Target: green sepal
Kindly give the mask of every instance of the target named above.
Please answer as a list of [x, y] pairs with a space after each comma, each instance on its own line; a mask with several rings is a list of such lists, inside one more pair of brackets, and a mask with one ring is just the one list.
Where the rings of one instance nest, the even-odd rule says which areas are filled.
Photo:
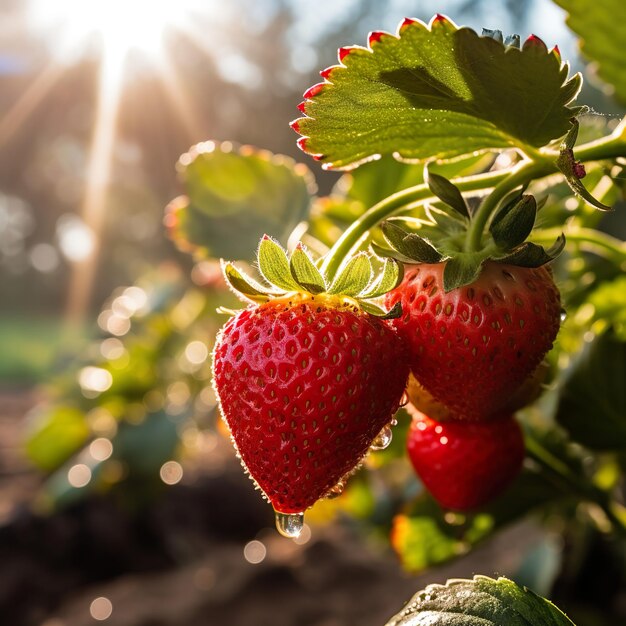
[[480, 273], [483, 258], [474, 253], [470, 254], [463, 254], [461, 253], [447, 260], [444, 268], [443, 279], [444, 291], [447, 293], [453, 290], [473, 282], [477, 279]]
[[301, 289], [294, 279], [290, 270], [290, 265], [286, 253], [278, 243], [266, 235], [261, 240], [258, 252], [258, 263], [260, 272], [269, 283], [287, 291], [296, 291]]
[[299, 243], [291, 256], [289, 264], [291, 274], [296, 283], [311, 293], [315, 294], [323, 292], [326, 288], [325, 282], [320, 272], [300, 243]]
[[395, 260], [402, 264], [414, 264], [415, 261], [391, 248], [384, 247], [375, 242], [371, 242], [370, 247], [371, 251], [378, 257], [394, 259]]
[[453, 235], [466, 230], [466, 224], [460, 219], [458, 219], [458, 214], [452, 214], [444, 209], [440, 209], [431, 205], [426, 204], [424, 210], [428, 218], [439, 227], [439, 229], [446, 233], [446, 234]]
[[493, 257], [493, 260], [499, 263], [514, 265], [524, 267], [539, 267], [555, 259], [562, 251], [566, 242], [565, 236], [561, 234], [550, 248], [546, 250], [543, 246], [538, 245], [531, 242], [525, 242], [509, 254], [497, 257]]
[[575, 118], [572, 118], [570, 129], [560, 145], [560, 154], [556, 161], [556, 165], [563, 174], [570, 188], [587, 203], [596, 208], [603, 211], [611, 211], [612, 207], [604, 204], [592, 196], [590, 192], [586, 189], [581, 180], [584, 175], [584, 168], [581, 163], [576, 161], [573, 148], [574, 148], [578, 134], [579, 124]]
[[460, 191], [451, 181], [440, 175], [429, 171], [427, 166], [424, 172], [425, 181], [433, 194], [464, 217], [469, 219], [470, 215], [467, 205]]
[[372, 278], [372, 267], [369, 257], [364, 253], [359, 253], [348, 261], [333, 282], [327, 293], [332, 294], [341, 294], [349, 296], [356, 296], [366, 289]]
[[402, 316], [402, 307], [400, 302], [398, 302], [387, 312], [383, 309], [369, 302], [364, 302], [359, 300], [360, 307], [366, 312], [380, 319], [390, 320], [391, 319], [396, 319]]
[[535, 222], [537, 211], [537, 205], [535, 199], [532, 195], [522, 195], [503, 206], [494, 217], [489, 229], [496, 245], [503, 250], [510, 250], [524, 242], [531, 232]]
[[390, 221], [384, 221], [381, 226], [384, 236], [390, 245], [401, 254], [410, 259], [414, 262], [432, 264], [440, 262], [443, 257], [430, 242], [414, 233], [408, 233]]
[[393, 258], [385, 258], [382, 271], [377, 279], [373, 283], [367, 291], [360, 295], [360, 298], [365, 299], [380, 297], [398, 286], [402, 280], [404, 272], [403, 265]]
[[235, 291], [251, 301], [259, 303], [267, 302], [269, 298], [268, 294], [263, 291], [263, 288], [250, 278], [241, 272], [231, 263], [224, 263], [222, 269], [226, 280]]

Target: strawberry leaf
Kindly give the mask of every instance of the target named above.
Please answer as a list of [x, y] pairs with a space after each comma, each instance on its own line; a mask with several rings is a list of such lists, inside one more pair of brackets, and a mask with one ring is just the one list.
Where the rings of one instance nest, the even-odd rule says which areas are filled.
[[520, 50], [465, 28], [460, 29], [447, 19], [437, 15], [428, 27], [418, 20], [407, 20], [400, 26], [397, 37], [383, 32], [371, 38], [368, 48], [359, 47], [343, 48], [340, 52], [341, 64], [324, 72], [325, 81], [306, 92], [303, 109], [306, 116], [295, 121], [292, 125], [303, 137], [298, 144], [304, 151], [315, 156], [328, 168], [346, 169], [382, 155], [393, 155], [400, 159], [415, 160], [450, 159], [480, 151], [514, 148], [541, 147], [564, 135], [570, 126], [569, 119], [580, 110], [566, 106], [578, 95], [581, 83], [580, 74], [568, 79], [568, 66], [562, 64], [557, 50], [550, 51], [536, 38], [529, 39]]
[[323, 277], [301, 244], [298, 245], [291, 256], [290, 263], [290, 267], [291, 275], [297, 283], [311, 293], [315, 294], [323, 292], [326, 287]]
[[186, 194], [173, 201], [166, 211], [165, 222], [169, 235], [181, 250], [198, 255], [250, 260], [260, 237], [268, 231], [284, 243], [295, 226], [307, 217], [315, 187], [311, 172], [302, 164], [297, 164], [290, 158], [246, 146], [233, 148], [231, 143], [204, 142], [191, 148], [188, 153], [182, 155], [177, 166]]
[[461, 215], [469, 219], [470, 215], [466, 204], [460, 191], [454, 184], [444, 177], [429, 171], [426, 167], [425, 174], [426, 182], [432, 193], [448, 206], [454, 209]]
[[366, 302], [359, 300], [359, 305], [364, 311], [381, 319], [387, 319], [387, 320], [400, 318], [402, 314], [402, 307], [400, 302], [396, 303], [388, 312], [370, 302]]
[[495, 216], [490, 226], [490, 231], [497, 246], [504, 250], [510, 250], [524, 242], [532, 230], [535, 222], [537, 211], [537, 205], [535, 199], [532, 195], [522, 195], [506, 204], [501, 208]]
[[287, 291], [295, 291], [299, 290], [299, 286], [292, 276], [289, 262], [286, 253], [280, 245], [268, 236], [264, 236], [259, 244], [258, 257], [259, 270], [263, 276], [269, 283]]
[[445, 585], [432, 584], [416, 594], [409, 602], [406, 608], [388, 622], [386, 626], [504, 626], [574, 626], [572, 621], [553, 604], [530, 590], [502, 577], [495, 580], [485, 576], [476, 575], [472, 580], [458, 579], [449, 580]]
[[623, 43], [626, 39], [626, 4], [621, 0], [606, 0], [596, 3], [591, 3], [586, 0], [554, 0], [556, 4], [560, 6], [568, 12], [567, 24], [581, 39], [580, 43], [583, 54], [596, 63], [597, 74], [614, 88], [616, 96], [622, 103], [626, 103], [626, 76], [624, 72], [623, 55]]
[[360, 253], [350, 259], [344, 266], [327, 292], [330, 294], [341, 294], [349, 296], [356, 296], [366, 289], [372, 278], [372, 268], [370, 260], [366, 254]]

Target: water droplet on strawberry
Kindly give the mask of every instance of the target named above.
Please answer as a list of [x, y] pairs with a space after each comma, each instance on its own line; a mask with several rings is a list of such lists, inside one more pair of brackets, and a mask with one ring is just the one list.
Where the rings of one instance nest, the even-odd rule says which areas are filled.
[[562, 323], [566, 321], [567, 317], [567, 312], [566, 310], [562, 308], [560, 312], [560, 319]]
[[404, 391], [400, 401], [399, 407], [405, 407], [409, 402], [410, 400], [407, 391]]
[[388, 447], [392, 440], [392, 431], [390, 425], [386, 425], [380, 432], [376, 438], [373, 441], [370, 447], [373, 450], [383, 450]]
[[294, 539], [299, 537], [302, 531], [304, 524], [304, 513], [286, 514], [275, 511], [275, 521], [278, 532], [285, 537]]

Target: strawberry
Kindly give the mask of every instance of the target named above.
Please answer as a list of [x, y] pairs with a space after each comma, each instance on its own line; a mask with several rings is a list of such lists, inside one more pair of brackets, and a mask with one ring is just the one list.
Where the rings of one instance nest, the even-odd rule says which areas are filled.
[[225, 265], [225, 274], [231, 285], [254, 303], [230, 319], [219, 334], [213, 360], [214, 383], [223, 414], [244, 467], [279, 514], [300, 515], [358, 466], [377, 436], [391, 420], [400, 403], [409, 373], [403, 343], [384, 319], [384, 312], [361, 299], [379, 296], [399, 282], [399, 265], [386, 260], [381, 278], [372, 282], [370, 259], [362, 254], [355, 256], [330, 285], [299, 245], [289, 261], [279, 245], [267, 237], [262, 240], [259, 252], [259, 268], [268, 282], [284, 291], [269, 290], [253, 283], [231, 265]]
[[500, 494], [518, 474], [524, 458], [524, 444], [521, 429], [513, 417], [509, 416], [495, 421], [470, 423], [461, 421], [437, 422], [409, 406], [413, 419], [407, 438], [408, 455], [416, 472], [429, 492], [442, 507], [460, 511], [470, 510], [482, 506]]
[[386, 295], [386, 305], [391, 306], [401, 303], [404, 315], [393, 323], [410, 348], [412, 373], [425, 389], [454, 413], [456, 417], [473, 420], [484, 419], [508, 412], [511, 398], [534, 372], [551, 346], [559, 329], [561, 309], [559, 295], [550, 273], [545, 267], [527, 268], [486, 261], [479, 278], [467, 285], [445, 292], [443, 285], [444, 263], [410, 266], [400, 287]]

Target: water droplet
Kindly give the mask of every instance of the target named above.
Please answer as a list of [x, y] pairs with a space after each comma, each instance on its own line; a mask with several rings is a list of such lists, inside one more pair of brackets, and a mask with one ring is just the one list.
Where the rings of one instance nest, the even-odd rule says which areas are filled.
[[342, 494], [345, 488], [345, 481], [341, 480], [325, 494], [325, 498], [332, 499], [336, 498]]
[[567, 312], [566, 310], [562, 308], [560, 312], [560, 319], [562, 323], [566, 321], [567, 317]]
[[373, 450], [383, 450], [388, 447], [392, 440], [392, 431], [390, 425], [386, 425], [380, 432], [376, 438], [375, 438], [370, 447]]
[[404, 391], [400, 401], [400, 405], [398, 406], [402, 407], [406, 406], [409, 403], [410, 399], [408, 395], [407, 391]]
[[290, 538], [298, 538], [300, 535], [304, 525], [304, 513], [287, 514], [275, 511], [275, 517], [276, 527], [279, 533], [285, 537]]

